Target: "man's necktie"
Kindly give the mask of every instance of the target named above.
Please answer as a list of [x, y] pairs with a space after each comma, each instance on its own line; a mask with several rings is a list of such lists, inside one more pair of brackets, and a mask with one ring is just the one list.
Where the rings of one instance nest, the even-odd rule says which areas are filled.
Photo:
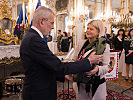
[[45, 42], [47, 45], [47, 37], [44, 37]]

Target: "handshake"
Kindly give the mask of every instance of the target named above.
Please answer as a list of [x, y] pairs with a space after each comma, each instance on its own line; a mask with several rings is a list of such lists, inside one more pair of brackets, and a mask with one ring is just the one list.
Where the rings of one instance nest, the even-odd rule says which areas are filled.
[[100, 64], [98, 63], [102, 62], [103, 58], [103, 55], [95, 55], [96, 52], [92, 52], [88, 58], [91, 64]]
[[[90, 62], [93, 68], [92, 69], [91, 71], [88, 72], [84, 72], [84, 74], [83, 73], [82, 74], [80, 73], [80, 74], [78, 74], [78, 77], [79, 77], [79, 75], [80, 75], [80, 78], [86, 80], [88, 82], [90, 80], [92, 75], [94, 75], [99, 70], [98, 68], [97, 65], [99, 65], [103, 61], [103, 55], [95, 55], [96, 52], [92, 52], [88, 58], [88, 59]], [[75, 79], [77, 78], [76, 78], [73, 80], [73, 79], [75, 76], [72, 75], [66, 75], [65, 78], [67, 78], [68, 80], [73, 81], [75, 80], [76, 81]], [[85, 76], [88, 76], [85, 78]], [[77, 79], [80, 80], [80, 79]], [[75, 75], [77, 75], [75, 74]], [[81, 74], [81, 75], [80, 74]], [[77, 76], [76, 76], [77, 77]], [[87, 80], [86, 80], [87, 79]], [[89, 79], [89, 80], [88, 79]], [[82, 82], [81, 83], [82, 83]], [[83, 83], [84, 83], [84, 82]]]

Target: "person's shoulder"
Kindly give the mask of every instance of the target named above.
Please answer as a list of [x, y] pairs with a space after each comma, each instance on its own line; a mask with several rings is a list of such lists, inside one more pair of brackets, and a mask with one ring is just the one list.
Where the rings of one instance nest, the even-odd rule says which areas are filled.
[[107, 35], [111, 35], [109, 33], [105, 33]]
[[107, 33], [106, 35], [109, 37], [111, 37], [111, 35]]
[[114, 38], [115, 38], [119, 37], [115, 35]]
[[80, 42], [79, 43], [85, 42], [89, 39], [83, 39], [85, 40], [82, 39], [78, 41]]
[[129, 41], [130, 39], [127, 35], [124, 39], [124, 41]]

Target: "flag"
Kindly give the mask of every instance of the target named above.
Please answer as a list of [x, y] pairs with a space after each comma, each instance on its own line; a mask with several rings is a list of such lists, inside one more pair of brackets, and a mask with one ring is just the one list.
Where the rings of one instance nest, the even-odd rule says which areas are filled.
[[25, 22], [23, 23], [23, 12], [22, 7], [17, 21], [17, 24], [21, 25], [21, 24], [28, 23], [28, 20], [26, 12], [25, 10]]
[[[17, 35], [19, 40], [20, 38], [21, 40], [21, 36], [23, 32], [24, 34], [24, 24], [26, 24], [27, 23], [28, 25], [28, 20], [27, 15], [25, 10], [25, 17], [24, 18], [26, 19], [23, 19], [23, 12], [22, 7], [20, 13], [21, 14], [19, 14], [16, 25], [14, 31], [14, 35]], [[22, 21], [25, 20], [25, 22]]]
[[22, 7], [17, 21], [17, 24], [21, 24], [23, 20], [23, 14]]
[[[41, 2], [42, 1], [38, 0], [38, 1], [35, 11], [40, 5], [41, 7]], [[31, 28], [32, 25], [32, 20], [30, 26]]]
[[38, 1], [36, 8], [37, 9], [40, 5], [41, 7], [41, 1], [39, 0]]

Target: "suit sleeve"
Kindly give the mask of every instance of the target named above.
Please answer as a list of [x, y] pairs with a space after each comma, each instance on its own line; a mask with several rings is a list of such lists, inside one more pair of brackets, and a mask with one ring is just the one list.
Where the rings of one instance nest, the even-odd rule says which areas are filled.
[[36, 61], [41, 64], [44, 68], [48, 70], [57, 73], [55, 72], [59, 72], [62, 74], [60, 75], [74, 74], [76, 73], [89, 71], [91, 70], [91, 66], [89, 60], [87, 59], [85, 59], [75, 62], [64, 63], [59, 60], [49, 49], [48, 47], [44, 42], [44, 40], [37, 37], [33, 37], [35, 38], [31, 38], [30, 43], [30, 52], [29, 52], [33, 60]]

